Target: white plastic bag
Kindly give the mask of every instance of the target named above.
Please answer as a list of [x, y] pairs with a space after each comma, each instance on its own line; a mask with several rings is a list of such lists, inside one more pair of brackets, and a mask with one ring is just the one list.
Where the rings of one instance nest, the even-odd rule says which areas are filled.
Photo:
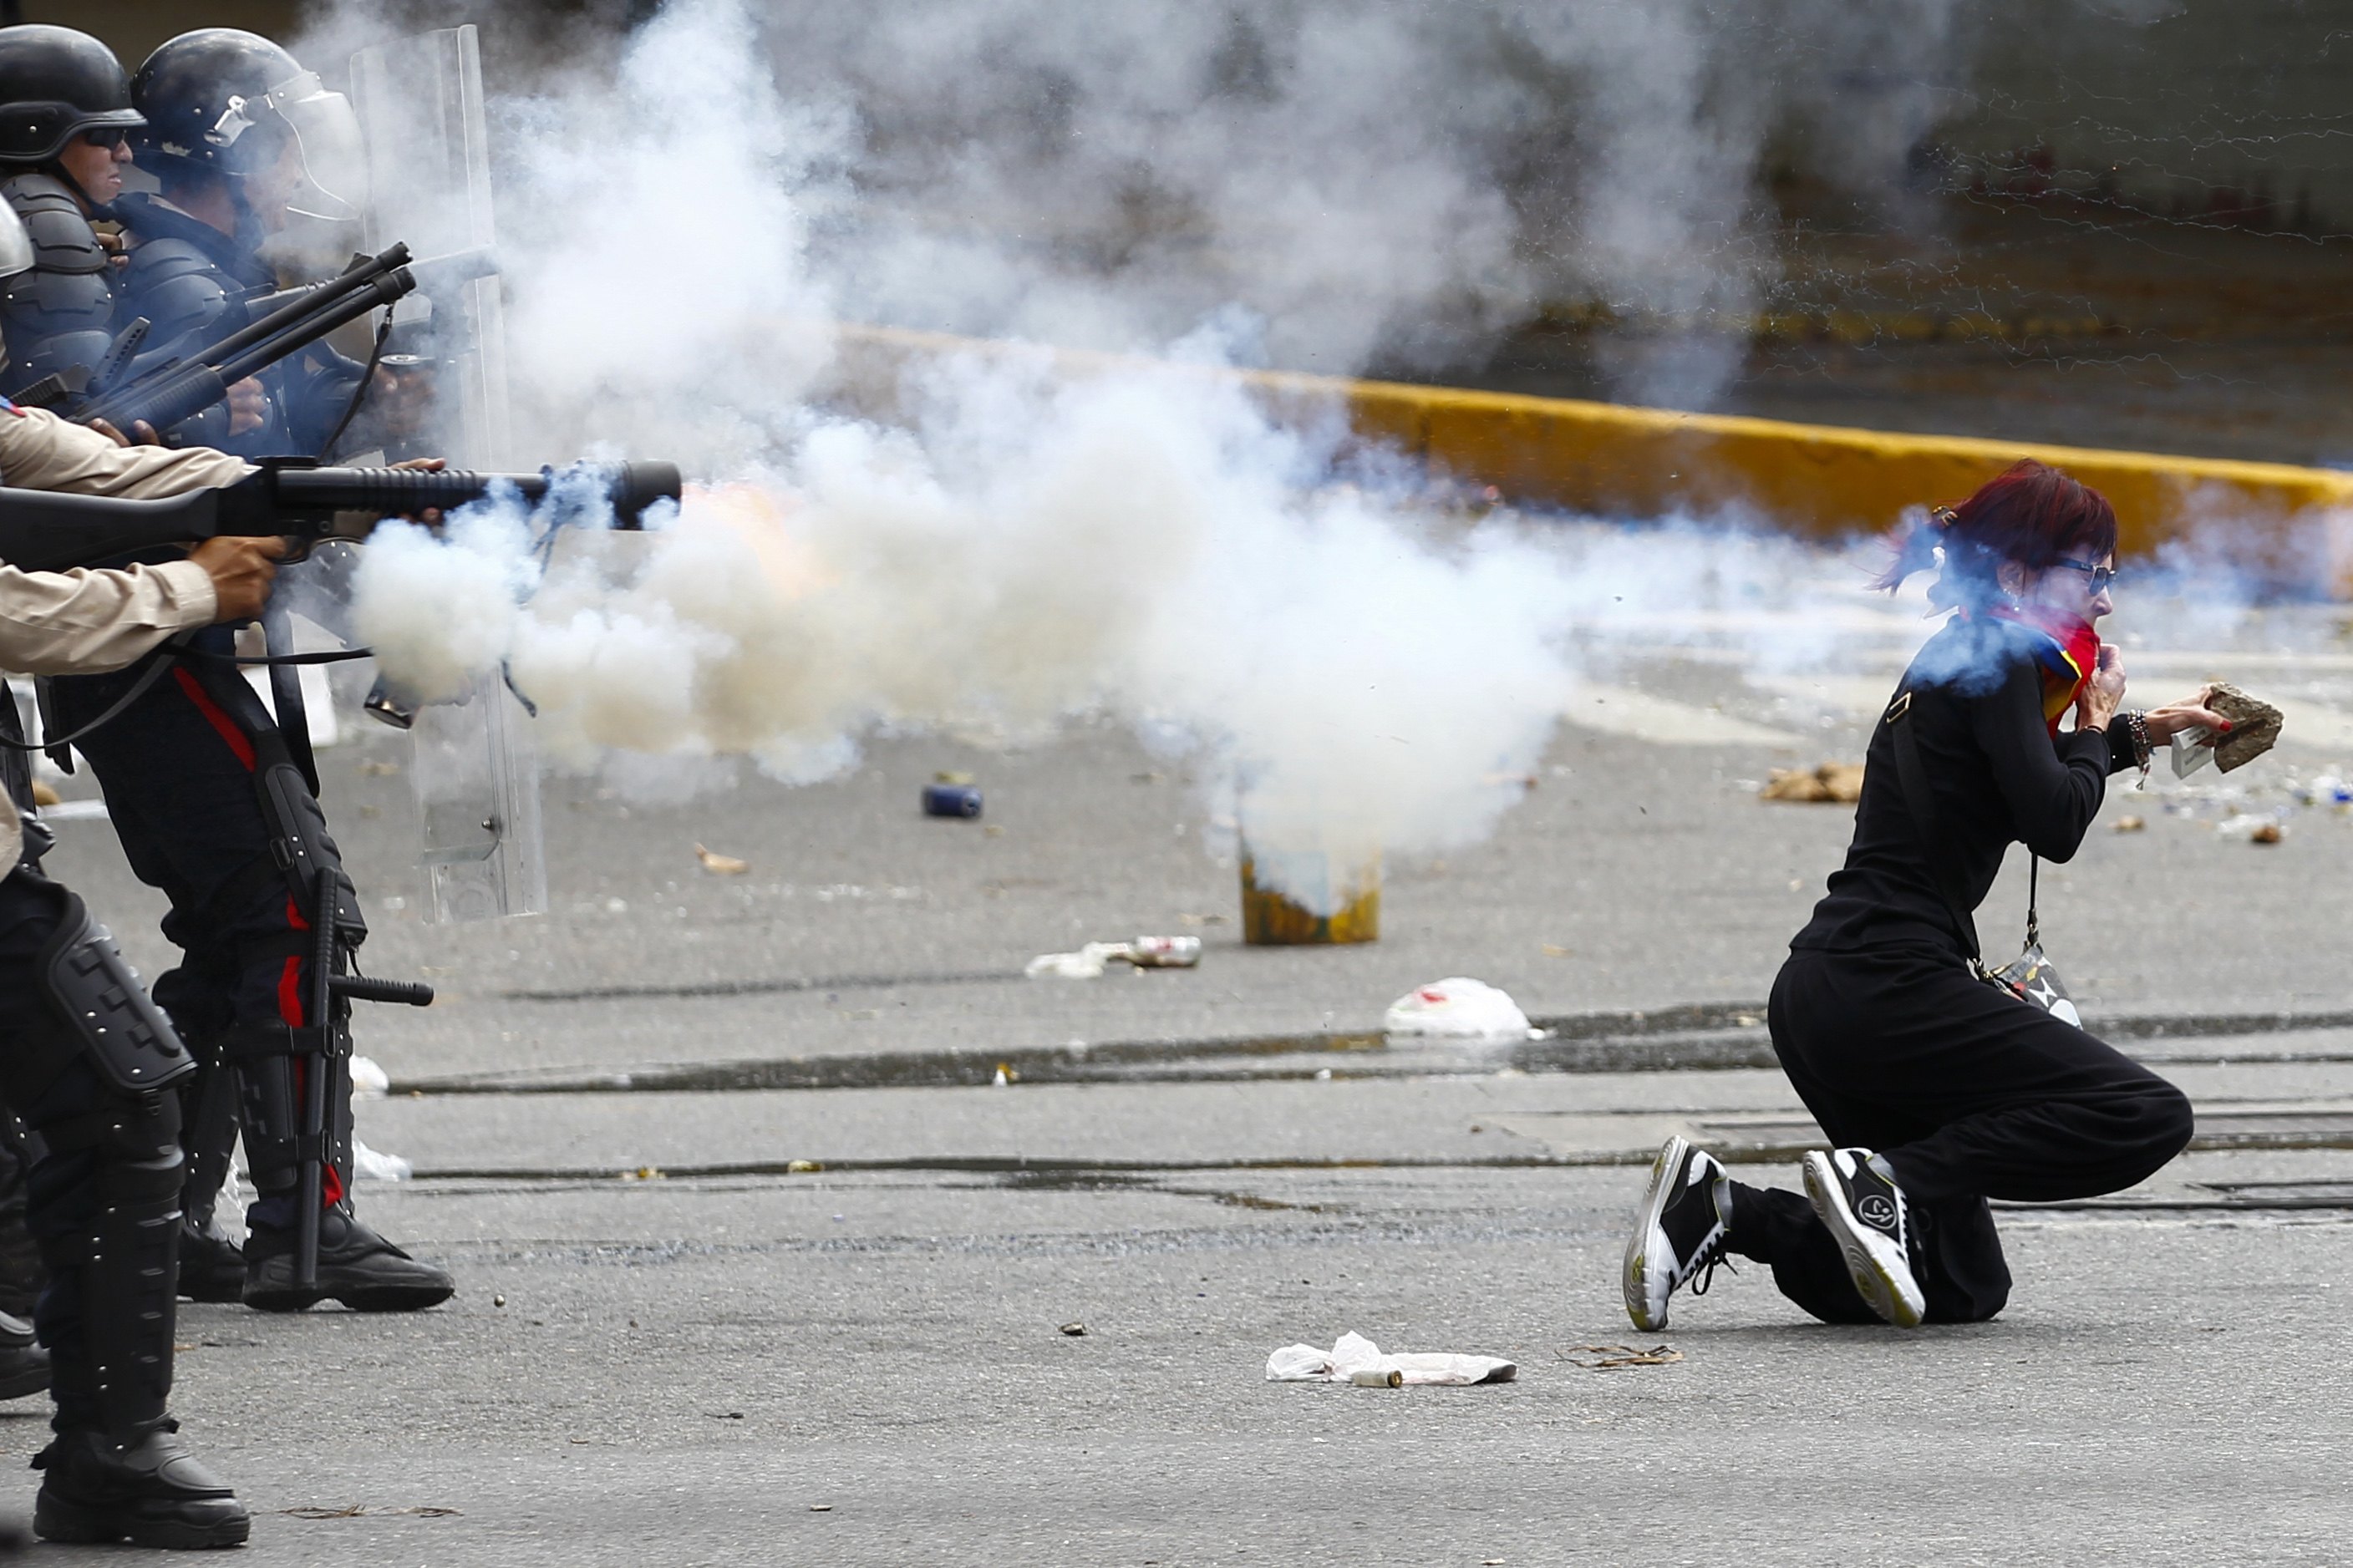
[[1458, 975], [1419, 987], [1390, 1005], [1384, 1016], [1384, 1031], [1389, 1035], [1492, 1041], [1520, 1040], [1540, 1037], [1542, 1032], [1532, 1029], [1527, 1017], [1507, 994], [1479, 980]]

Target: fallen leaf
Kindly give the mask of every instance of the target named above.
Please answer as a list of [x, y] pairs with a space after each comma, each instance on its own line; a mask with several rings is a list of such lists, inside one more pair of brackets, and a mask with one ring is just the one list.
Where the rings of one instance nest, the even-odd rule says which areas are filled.
[[2120, 833], [2132, 833], [2143, 831], [2147, 826], [2146, 820], [2138, 816], [2126, 816], [2119, 818], [2114, 825], [2114, 831]]
[[1543, 943], [1540, 950], [1544, 956], [1551, 958], [1566, 958], [1573, 956], [1573, 950], [1565, 946], [1550, 943]]
[[2256, 827], [2249, 835], [2250, 842], [2263, 845], [2276, 845], [2283, 841], [2284, 835], [2280, 826], [2274, 822]]
[[62, 798], [57, 790], [45, 781], [36, 779], [32, 784], [33, 803], [37, 806], [54, 806], [62, 804]]
[[1825, 762], [1812, 770], [1774, 769], [1759, 795], [1762, 799], [1773, 801], [1851, 804], [1859, 800], [1864, 769], [1862, 765]]
[[972, 773], [955, 771], [940, 771], [934, 774], [934, 783], [945, 785], [972, 785], [976, 781], [976, 776]]
[[693, 846], [697, 858], [705, 871], [714, 875], [741, 875], [750, 868], [748, 861], [715, 853], [698, 843]]

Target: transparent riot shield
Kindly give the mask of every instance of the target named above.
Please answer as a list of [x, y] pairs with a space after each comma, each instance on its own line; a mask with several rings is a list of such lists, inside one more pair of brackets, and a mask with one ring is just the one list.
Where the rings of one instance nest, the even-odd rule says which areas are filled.
[[[468, 26], [398, 39], [353, 56], [351, 83], [370, 169], [366, 244], [373, 251], [404, 241], [419, 262], [473, 255], [470, 266], [417, 268], [420, 288], [397, 306], [393, 324], [408, 369], [421, 366], [424, 394], [405, 402], [421, 423], [413, 437], [420, 448], [460, 467], [497, 469], [508, 465], [508, 414], [504, 340], [477, 29]], [[547, 902], [537, 763], [529, 720], [495, 668], [477, 672], [466, 701], [426, 706], [414, 716], [412, 774], [425, 826], [424, 863], [435, 920], [457, 921], [543, 912]]]
[[422, 816], [425, 842], [420, 860], [428, 879], [432, 919], [447, 921], [545, 912], [547, 893], [536, 750], [529, 719], [495, 669], [478, 676], [466, 701], [421, 708], [411, 730], [414, 751], [411, 771]]

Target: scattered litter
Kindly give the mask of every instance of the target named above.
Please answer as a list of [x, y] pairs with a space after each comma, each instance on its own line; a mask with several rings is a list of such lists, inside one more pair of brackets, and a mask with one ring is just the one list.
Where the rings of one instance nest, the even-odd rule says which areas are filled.
[[1201, 955], [1201, 939], [1185, 936], [1140, 936], [1125, 942], [1091, 942], [1076, 952], [1042, 954], [1030, 961], [1025, 968], [1026, 976], [1089, 979], [1100, 977], [1112, 962], [1124, 962], [1137, 968], [1197, 968]]
[[1229, 917], [1222, 913], [1181, 913], [1178, 918], [1181, 923], [1197, 926], [1220, 925], [1229, 923]]
[[1526, 1016], [1505, 993], [1479, 980], [1460, 976], [1447, 978], [1416, 989], [1391, 1005], [1384, 1016], [1383, 1029], [1388, 1035], [1434, 1037], [1471, 1040], [1514, 1040], [1542, 1037], [1542, 1032], [1531, 1028]]
[[937, 771], [934, 776], [934, 783], [944, 785], [971, 785], [976, 783], [976, 775], [968, 772], [954, 771]]
[[1683, 1361], [1683, 1352], [1663, 1344], [1645, 1349], [1623, 1345], [1579, 1344], [1556, 1352], [1559, 1358], [1577, 1366], [1596, 1370], [1617, 1370], [1672, 1364]]
[[362, 1181], [406, 1182], [414, 1176], [414, 1168], [411, 1162], [403, 1157], [375, 1151], [355, 1137], [353, 1142], [353, 1174]]
[[922, 795], [922, 808], [924, 815], [934, 817], [955, 818], [976, 818], [983, 814], [983, 798], [980, 790], [967, 783], [936, 783], [924, 786]]
[[503, 1309], [507, 1303], [506, 1298], [501, 1293], [492, 1298], [494, 1307]]
[[788, 1163], [786, 1168], [788, 1173], [808, 1173], [821, 1172], [824, 1168], [821, 1163], [804, 1159], [796, 1159]]
[[353, 1099], [372, 1100], [386, 1098], [389, 1089], [388, 1076], [379, 1064], [365, 1056], [354, 1055], [349, 1058], [347, 1072]]
[[993, 1080], [993, 1087], [1008, 1087], [1018, 1075], [1007, 1064], [1001, 1063], [997, 1067]]
[[1542, 955], [1550, 958], [1567, 958], [1573, 956], [1573, 950], [1566, 946], [1551, 943], [1542, 943], [1540, 949]]
[[399, 1517], [438, 1518], [461, 1516], [462, 1510], [448, 1507], [423, 1506], [396, 1509], [371, 1509], [364, 1505], [355, 1504], [339, 1508], [314, 1506], [301, 1506], [278, 1510], [281, 1516], [317, 1521], [366, 1517]]
[[808, 1511], [820, 1513], [833, 1510], [834, 1505], [828, 1504], [811, 1504], [807, 1506]]
[[[1374, 1342], [1352, 1331], [1343, 1334], [1329, 1352], [1305, 1343], [1279, 1348], [1267, 1359], [1266, 1381], [1353, 1383], [1359, 1373], [1383, 1374], [1382, 1385], [1466, 1385], [1513, 1381], [1516, 1375], [1516, 1363], [1497, 1358], [1447, 1352], [1384, 1354]], [[1388, 1373], [1400, 1374], [1396, 1384], [1385, 1382]]]
[[1201, 953], [1201, 939], [1184, 936], [1140, 936], [1128, 942], [1125, 957], [1138, 968], [1189, 968], [1198, 966]]
[[1402, 1371], [1395, 1368], [1386, 1369], [1360, 1369], [1350, 1373], [1349, 1381], [1354, 1386], [1402, 1388], [1404, 1381]]
[[51, 807], [62, 804], [62, 797], [55, 788], [45, 780], [37, 779], [32, 783], [31, 791], [34, 804], [37, 807]]
[[2250, 842], [2262, 845], [2276, 845], [2284, 840], [2284, 829], [2278, 823], [2268, 823], [2258, 826], [2249, 835]]
[[109, 819], [109, 810], [103, 799], [90, 798], [64, 801], [53, 805], [43, 806], [40, 810], [42, 820], [49, 822]]
[[2215, 831], [2220, 837], [2243, 839], [2255, 844], [2278, 844], [2284, 837], [2284, 828], [2274, 817], [2262, 815], [2239, 813], [2217, 824]]
[[1864, 772], [1863, 765], [1826, 762], [1811, 771], [1775, 769], [1759, 793], [1760, 798], [1769, 801], [1851, 804], [1859, 800]]
[[706, 872], [714, 875], [742, 875], [750, 869], [749, 861], [712, 852], [699, 842], [692, 847], [699, 862]]
[[1004, 826], [990, 824], [984, 826], [984, 836], [992, 838], [1004, 837], [1005, 833]]
[[2120, 833], [2135, 833], [2144, 831], [2147, 826], [2146, 819], [2138, 816], [2126, 816], [2119, 818], [2114, 825], [2114, 831]]
[[1059, 1331], [1065, 1336], [1075, 1337], [1084, 1337], [1089, 1332], [1086, 1324], [1082, 1321], [1074, 1321], [1061, 1324]]
[[649, 1164], [620, 1173], [621, 1179], [628, 1181], [653, 1181], [665, 1179], [666, 1173], [658, 1167]]

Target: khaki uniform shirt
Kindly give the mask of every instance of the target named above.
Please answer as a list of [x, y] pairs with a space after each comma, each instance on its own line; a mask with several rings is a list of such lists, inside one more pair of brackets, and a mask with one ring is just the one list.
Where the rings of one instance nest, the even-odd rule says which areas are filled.
[[[209, 574], [191, 561], [122, 569], [29, 574], [0, 563], [0, 668], [39, 675], [102, 673], [121, 668], [178, 631], [208, 626], [218, 611]], [[236, 482], [252, 468], [241, 459], [206, 448], [126, 447], [42, 410], [0, 410], [0, 485], [129, 499], [154, 498]], [[0, 873], [16, 864], [21, 838], [16, 812], [0, 802]]]

